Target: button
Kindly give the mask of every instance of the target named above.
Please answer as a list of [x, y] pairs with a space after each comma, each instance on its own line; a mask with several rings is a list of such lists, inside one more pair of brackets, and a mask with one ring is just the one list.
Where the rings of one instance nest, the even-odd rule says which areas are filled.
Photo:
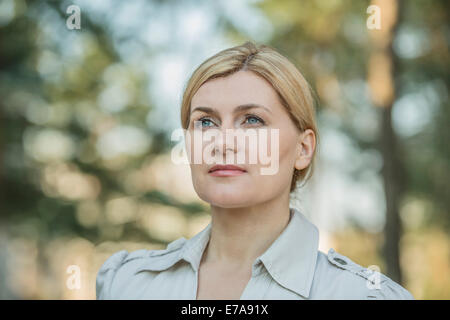
[[336, 257], [335, 259], [334, 257], [334, 261], [335, 261], [342, 265], [346, 265], [348, 263], [342, 259]]

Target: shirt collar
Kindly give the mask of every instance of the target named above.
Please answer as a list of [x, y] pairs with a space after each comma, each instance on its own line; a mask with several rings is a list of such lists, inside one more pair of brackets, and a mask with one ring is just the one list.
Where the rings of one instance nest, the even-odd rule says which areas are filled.
[[[318, 252], [319, 233], [317, 227], [306, 219], [304, 215], [295, 208], [290, 208], [290, 218], [288, 224], [281, 234], [271, 245], [266, 251], [255, 260], [254, 265], [260, 262], [262, 262], [272, 278], [282, 286], [308, 299], [313, 280]], [[172, 266], [180, 260], [184, 260], [190, 263], [193, 269], [197, 272], [199, 267], [202, 256], [210, 237], [212, 224], [210, 222], [203, 230], [190, 239], [185, 241], [182, 248], [169, 257], [167, 255], [164, 263], [153, 265], [147, 264], [139, 270], [163, 270]]]
[[283, 232], [259, 258], [262, 262], [274, 280], [284, 287], [308, 298], [313, 281], [318, 254], [319, 232], [316, 226], [307, 220], [305, 216], [295, 208], [290, 208], [290, 219], [288, 224]]

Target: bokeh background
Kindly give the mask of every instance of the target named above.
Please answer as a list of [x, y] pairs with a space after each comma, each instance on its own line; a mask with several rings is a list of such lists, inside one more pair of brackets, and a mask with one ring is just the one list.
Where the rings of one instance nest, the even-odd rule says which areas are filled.
[[[309, 183], [292, 194], [292, 205], [302, 211], [320, 230], [320, 250], [326, 253], [331, 247], [363, 266], [378, 265], [381, 271], [408, 289], [416, 299], [450, 299], [449, 183], [450, 179], [449, 24], [450, 2], [446, 0], [374, 1], [327, 0], [276, 0], [160, 1], [154, 0], [50, 1], [0, 0], [0, 299], [95, 299], [95, 278], [100, 265], [113, 253], [120, 250], [161, 249], [169, 242], [182, 236], [189, 238], [206, 226], [210, 219], [208, 205], [200, 200], [193, 189], [188, 166], [171, 163], [171, 132], [180, 127], [179, 110], [183, 87], [193, 70], [208, 57], [223, 49], [251, 40], [273, 46], [295, 63], [311, 84], [317, 96], [317, 111], [320, 139], [317, 169]], [[70, 30], [66, 24], [69, 5], [78, 5], [81, 11], [81, 29]], [[371, 4], [380, 7], [381, 29], [368, 30], [367, 21], [372, 14], [366, 11]], [[70, 265], [79, 266], [81, 281], [79, 289], [69, 289]]]

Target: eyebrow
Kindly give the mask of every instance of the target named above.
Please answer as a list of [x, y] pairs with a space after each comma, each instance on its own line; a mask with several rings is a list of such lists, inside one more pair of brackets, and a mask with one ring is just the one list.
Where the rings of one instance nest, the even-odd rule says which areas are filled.
[[[255, 108], [260, 108], [264, 109], [270, 113], [272, 113], [272, 111], [268, 108], [262, 105], [257, 104], [253, 103], [247, 103], [249, 104], [245, 104], [237, 106], [233, 111], [233, 113], [236, 113]], [[215, 109], [208, 107], [201, 106], [194, 108], [191, 113], [191, 114], [196, 111], [202, 111], [206, 113], [217, 115], [218, 115], [218, 111]]]

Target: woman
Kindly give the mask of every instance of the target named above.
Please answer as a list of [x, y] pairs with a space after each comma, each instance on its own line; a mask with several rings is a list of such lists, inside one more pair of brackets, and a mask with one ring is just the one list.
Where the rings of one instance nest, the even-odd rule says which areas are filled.
[[[182, 101], [181, 120], [185, 133], [194, 187], [199, 197], [211, 205], [211, 223], [202, 231], [190, 239], [180, 238], [169, 244], [165, 250], [140, 250], [129, 253], [123, 250], [112, 255], [102, 266], [97, 276], [97, 299], [414, 299], [408, 291], [382, 274], [374, 272], [360, 266], [331, 249], [326, 255], [318, 250], [318, 229], [297, 210], [289, 207], [289, 197], [298, 182], [305, 182], [311, 175], [317, 140], [313, 98], [307, 82], [291, 62], [270, 47], [248, 43], [227, 49], [208, 59], [195, 70], [187, 84]], [[262, 173], [267, 164], [260, 161], [226, 165], [237, 155], [249, 155], [257, 149], [254, 143], [247, 147], [240, 138], [236, 144], [227, 135], [239, 131], [259, 134], [260, 147], [268, 147], [272, 166], [275, 161], [275, 170], [271, 173]], [[207, 133], [215, 132], [223, 135], [217, 135], [211, 149], [207, 149], [203, 139], [197, 145], [205, 158], [209, 157], [220, 161], [193, 161], [193, 150], [196, 140], [194, 132]]]

